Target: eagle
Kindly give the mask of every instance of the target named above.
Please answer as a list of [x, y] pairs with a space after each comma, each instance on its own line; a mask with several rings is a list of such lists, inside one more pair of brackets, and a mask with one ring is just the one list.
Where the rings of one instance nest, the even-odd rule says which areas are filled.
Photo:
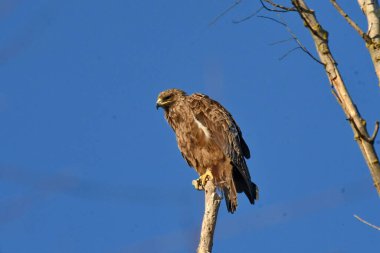
[[211, 179], [224, 196], [228, 212], [235, 213], [237, 206], [237, 193], [244, 192], [251, 204], [254, 204], [258, 197], [258, 187], [251, 180], [250, 174], [245, 159], [250, 159], [250, 151], [242, 135], [242, 132], [230, 113], [219, 103], [206, 95], [198, 93], [188, 95], [183, 91], [175, 88], [163, 91], [159, 94], [156, 104], [156, 108], [163, 108], [165, 114], [165, 118], [175, 133], [179, 149], [182, 155], [190, 167], [193, 167], [200, 176], [198, 180], [192, 182], [197, 189], [201, 190], [207, 180]]

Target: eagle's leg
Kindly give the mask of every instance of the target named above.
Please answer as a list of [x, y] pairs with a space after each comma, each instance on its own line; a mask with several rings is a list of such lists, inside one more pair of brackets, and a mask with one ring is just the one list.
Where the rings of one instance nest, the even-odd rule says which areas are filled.
[[208, 180], [212, 180], [213, 178], [213, 176], [210, 170], [208, 169], [207, 168], [206, 172], [197, 179], [192, 181], [192, 185], [198, 190], [203, 190], [205, 189], [204, 185], [205, 186]]

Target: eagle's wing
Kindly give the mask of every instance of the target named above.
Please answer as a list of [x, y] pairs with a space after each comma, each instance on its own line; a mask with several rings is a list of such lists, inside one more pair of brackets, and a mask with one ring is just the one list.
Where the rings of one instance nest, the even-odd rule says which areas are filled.
[[203, 125], [206, 126], [210, 133], [210, 137], [223, 151], [226, 156], [230, 158], [233, 165], [237, 168], [247, 185], [251, 184], [250, 176], [244, 157], [250, 158], [250, 151], [242, 136], [241, 130], [232, 117], [232, 115], [221, 105], [204, 94], [195, 93], [188, 97], [188, 101], [195, 118]]

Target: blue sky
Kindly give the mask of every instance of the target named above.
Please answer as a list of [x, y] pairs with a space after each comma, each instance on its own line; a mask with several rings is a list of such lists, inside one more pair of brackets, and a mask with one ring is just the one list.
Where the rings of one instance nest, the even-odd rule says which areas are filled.
[[[104, 252], [111, 253], [134, 252], [195, 252], [203, 209], [203, 193], [193, 190], [191, 182], [197, 175], [182, 158], [177, 148], [174, 134], [163, 118], [163, 112], [155, 109], [156, 95], [164, 89], [178, 87], [190, 93], [202, 92], [219, 101], [234, 115], [251, 150], [252, 156], [248, 163], [253, 179], [260, 188], [260, 200], [252, 207], [244, 196], [240, 194], [238, 211], [231, 216], [222, 202], [215, 238], [214, 252], [280, 252], [341, 253], [370, 252], [379, 247], [379, 232], [357, 221], [354, 213], [380, 226], [380, 202], [373, 187], [371, 178], [342, 111], [331, 94], [323, 68], [299, 50], [279, 59], [296, 45], [291, 41], [273, 45], [290, 37], [284, 28], [269, 20], [256, 17], [238, 25], [231, 22], [251, 14], [259, 8], [257, 1], [244, 1], [214, 24], [208, 25], [234, 1], [109, 1], [22, 1], [5, 0], [0, 3], [0, 155], [0, 253], [53, 252]], [[380, 104], [378, 83], [364, 44], [328, 3], [311, 1], [318, 17], [330, 34], [330, 44], [349, 90], [372, 131], [375, 119], [380, 119]], [[312, 40], [295, 13], [282, 16], [307, 47], [314, 53]], [[357, 5], [352, 2], [343, 7], [366, 30], [365, 19]], [[276, 14], [261, 13], [278, 18]]]

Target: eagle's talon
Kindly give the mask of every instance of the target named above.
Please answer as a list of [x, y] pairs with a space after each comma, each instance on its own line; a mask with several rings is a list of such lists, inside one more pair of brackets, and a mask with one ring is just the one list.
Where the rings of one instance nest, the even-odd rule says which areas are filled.
[[207, 168], [206, 172], [197, 179], [192, 181], [192, 185], [198, 190], [204, 190], [207, 182], [208, 181], [213, 179], [213, 176], [210, 170], [208, 169]]
[[200, 180], [201, 179], [195, 179], [197, 180], [192, 180], [192, 184], [196, 190], [200, 190], [198, 191], [204, 190], [204, 188], [201, 183]]

